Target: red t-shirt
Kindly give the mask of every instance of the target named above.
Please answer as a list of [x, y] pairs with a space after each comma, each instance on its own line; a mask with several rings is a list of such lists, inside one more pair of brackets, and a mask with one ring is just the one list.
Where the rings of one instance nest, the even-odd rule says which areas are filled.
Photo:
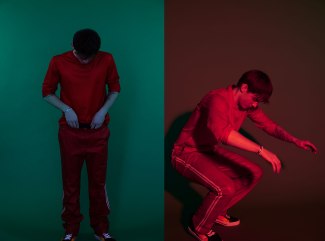
[[239, 130], [244, 120], [248, 117], [260, 128], [270, 134], [274, 134], [275, 130], [278, 125], [266, 116], [266, 114], [259, 107], [254, 110], [244, 111], [238, 110], [233, 97], [232, 86], [228, 86], [227, 88], [223, 88], [211, 91], [202, 99], [193, 112], [180, 134], [180, 135], [175, 144], [194, 148], [200, 150], [213, 150], [215, 145], [222, 143], [226, 144], [231, 130]]
[[[102, 107], [106, 100], [107, 95], [106, 84], [109, 92], [120, 92], [119, 76], [116, 67], [114, 60], [112, 55], [103, 51], [99, 51], [93, 59], [88, 64], [82, 64], [74, 55], [72, 51], [67, 52], [53, 57], [50, 62], [42, 87], [42, 93], [43, 97], [50, 95], [55, 93], [59, 83], [60, 85], [60, 100], [72, 108], [77, 114], [79, 123], [83, 123], [90, 124], [97, 111]], [[59, 121], [60, 125], [66, 125], [66, 121], [63, 115]], [[108, 124], [109, 120], [109, 117], [107, 113], [104, 124]]]

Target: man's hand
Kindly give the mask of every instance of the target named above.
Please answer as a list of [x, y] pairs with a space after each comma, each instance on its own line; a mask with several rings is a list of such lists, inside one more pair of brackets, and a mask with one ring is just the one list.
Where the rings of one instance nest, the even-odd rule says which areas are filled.
[[79, 128], [78, 118], [76, 114], [72, 108], [70, 108], [64, 112], [65, 118], [68, 125], [73, 128]]
[[97, 129], [101, 127], [105, 119], [105, 116], [115, 101], [118, 95], [118, 92], [109, 92], [107, 96], [106, 100], [104, 104], [101, 108], [95, 115], [92, 120], [91, 125], [90, 124], [91, 129]]
[[91, 125], [90, 124], [91, 129], [97, 129], [102, 126], [103, 123], [105, 119], [106, 112], [99, 110], [95, 115], [92, 120]]
[[260, 157], [261, 156], [272, 165], [273, 171], [278, 174], [280, 173], [281, 167], [281, 162], [276, 155], [269, 151], [264, 148], [260, 153]]
[[305, 150], [310, 151], [316, 154], [318, 153], [318, 151], [315, 145], [309, 141], [307, 140], [302, 140], [296, 139], [298, 140], [295, 140], [294, 144], [298, 147]]

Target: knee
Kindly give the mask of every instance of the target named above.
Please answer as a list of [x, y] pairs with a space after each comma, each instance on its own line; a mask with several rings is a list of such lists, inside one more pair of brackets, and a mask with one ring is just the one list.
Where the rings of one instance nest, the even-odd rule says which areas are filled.
[[251, 169], [251, 174], [252, 180], [250, 180], [254, 183], [258, 182], [262, 177], [263, 175], [263, 169], [260, 167], [256, 165], [257, 166], [253, 166], [255, 167]]
[[221, 187], [219, 185], [218, 187], [214, 187], [213, 191], [219, 196], [228, 197], [230, 197], [234, 195], [236, 191], [236, 190], [233, 184], [228, 184]]
[[263, 169], [260, 167], [258, 165], [255, 171], [255, 175], [254, 175], [258, 182], [262, 177], [263, 175]]

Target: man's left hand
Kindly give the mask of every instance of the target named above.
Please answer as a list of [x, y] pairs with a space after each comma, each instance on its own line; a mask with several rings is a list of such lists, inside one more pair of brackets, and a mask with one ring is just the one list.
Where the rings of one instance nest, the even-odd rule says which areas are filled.
[[106, 111], [105, 113], [100, 110], [100, 111], [97, 112], [93, 118], [90, 126], [92, 130], [93, 129], [97, 129], [101, 127], [105, 119]]
[[315, 145], [309, 141], [307, 140], [299, 140], [299, 139], [295, 141], [295, 145], [302, 149], [309, 151], [310, 151], [316, 154], [317, 152], [318, 154], [318, 151]]

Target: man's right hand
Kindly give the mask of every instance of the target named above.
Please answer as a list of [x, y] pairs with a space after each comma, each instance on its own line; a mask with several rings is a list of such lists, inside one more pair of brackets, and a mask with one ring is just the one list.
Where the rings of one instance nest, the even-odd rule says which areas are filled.
[[260, 153], [261, 156], [272, 165], [273, 171], [278, 174], [280, 173], [281, 167], [281, 162], [276, 155], [264, 148]]
[[240, 148], [244, 150], [257, 153], [261, 156], [272, 165], [273, 171], [276, 173], [280, 173], [281, 167], [281, 162], [276, 155], [264, 148], [260, 147], [260, 150], [257, 149], [259, 146], [254, 142], [250, 140], [241, 134], [237, 131], [233, 130], [231, 130], [228, 136], [227, 143], [229, 145]]
[[68, 125], [69, 126], [73, 128], [79, 128], [78, 118], [76, 114], [72, 108], [68, 109], [68, 110], [64, 112], [65, 118]]

